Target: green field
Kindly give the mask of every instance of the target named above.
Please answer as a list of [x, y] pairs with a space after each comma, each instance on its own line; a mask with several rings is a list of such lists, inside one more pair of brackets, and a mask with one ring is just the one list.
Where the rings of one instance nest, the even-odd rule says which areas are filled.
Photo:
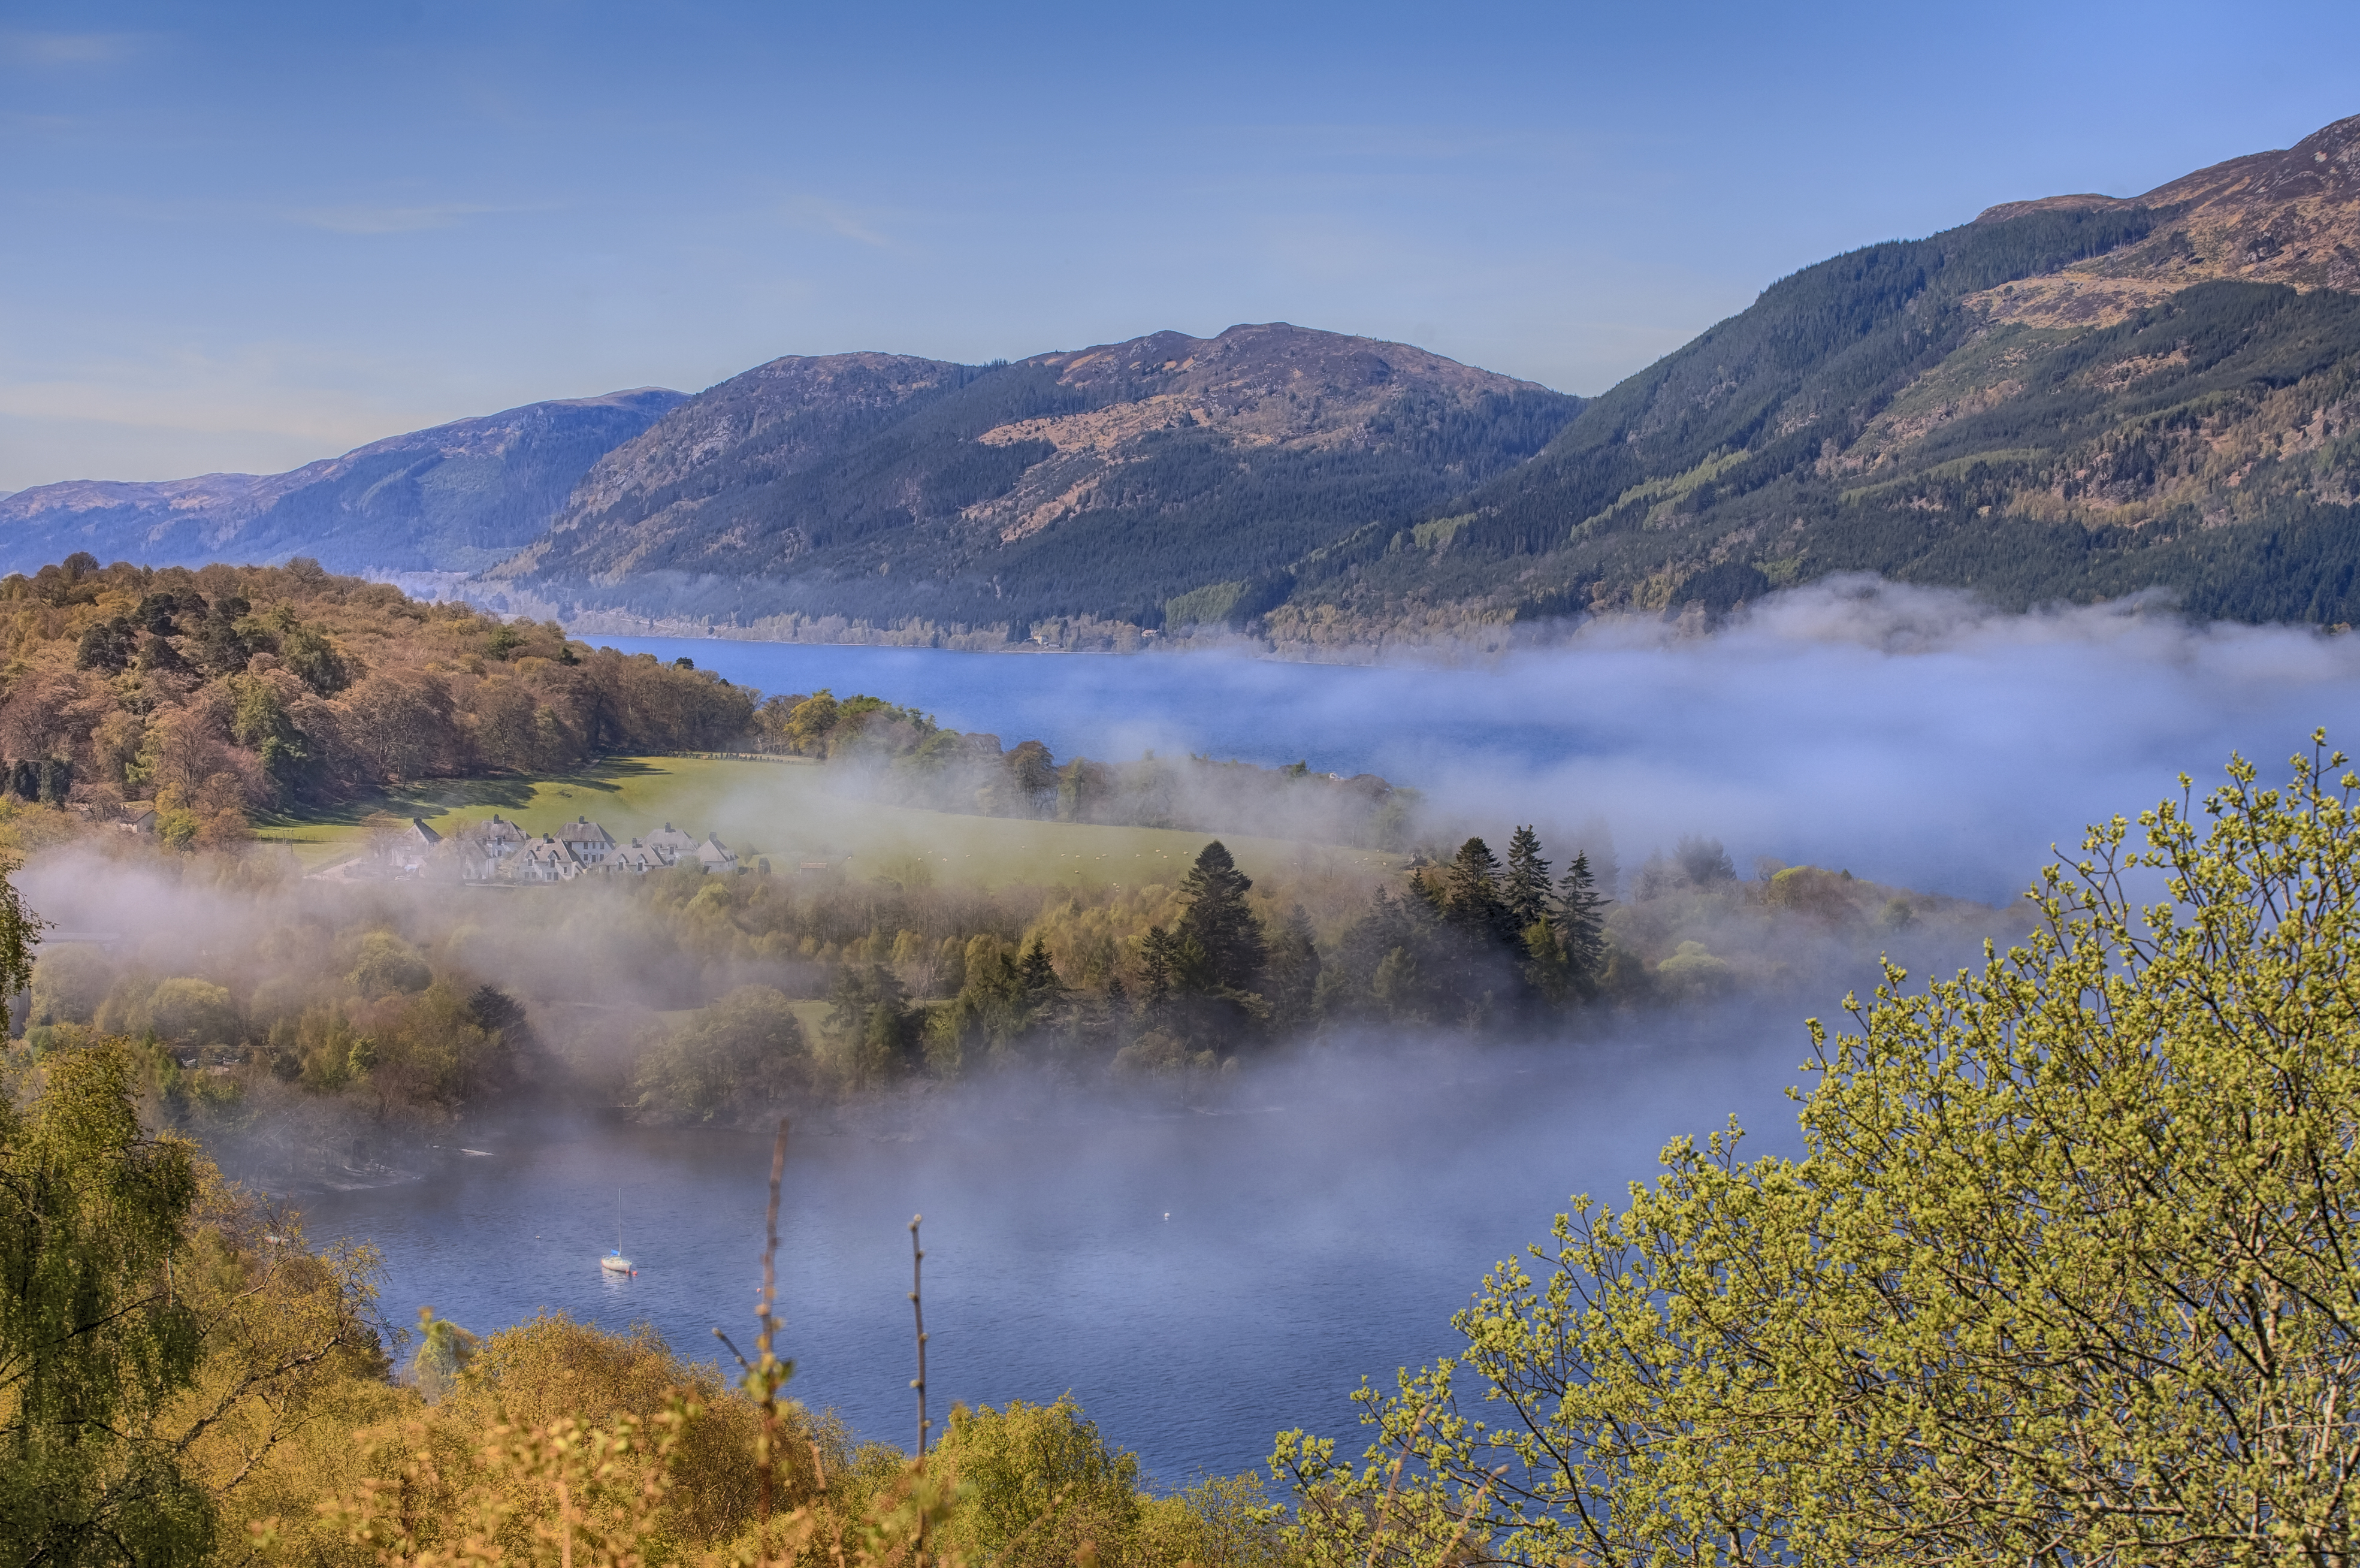
[[[441, 833], [498, 813], [533, 833], [550, 832], [577, 816], [589, 817], [624, 842], [670, 823], [699, 836], [715, 832], [747, 862], [766, 856], [779, 872], [820, 861], [897, 881], [993, 885], [1015, 882], [1076, 885], [1174, 883], [1210, 835], [1204, 831], [1105, 827], [946, 814], [866, 802], [836, 793], [829, 772], [816, 763], [680, 757], [613, 758], [595, 768], [564, 776], [436, 781], [314, 814], [271, 818], [257, 824], [257, 838], [290, 845], [307, 870], [322, 870], [362, 853], [371, 813], [421, 818]], [[1222, 835], [1248, 874], [1262, 878], [1317, 864], [1324, 870], [1380, 872], [1401, 864], [1400, 858], [1357, 850]]]

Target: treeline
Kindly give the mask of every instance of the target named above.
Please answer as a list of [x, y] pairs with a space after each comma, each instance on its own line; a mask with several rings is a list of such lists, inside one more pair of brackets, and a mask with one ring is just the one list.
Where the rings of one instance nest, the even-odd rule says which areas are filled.
[[742, 957], [705, 971], [740, 977], [726, 996], [616, 1052], [607, 1091], [650, 1121], [737, 1120], [772, 1106], [1022, 1069], [1087, 1085], [1216, 1074], [1291, 1044], [1398, 1029], [1482, 1038], [1580, 1036], [1612, 1016], [1778, 993], [1872, 972], [1880, 955], [1948, 963], [2009, 926], [1992, 907], [1859, 880], [1847, 872], [1765, 861], [1742, 881], [1718, 841], [1694, 838], [1640, 866], [1626, 901], [1610, 900], [1582, 850], [1557, 873], [1534, 829], [1517, 828], [1503, 861], [1478, 837], [1446, 860], [1419, 857], [1406, 875], [1367, 877], [1303, 864], [1261, 889], [1216, 839], [1170, 885], [941, 894], [918, 883], [834, 881], [821, 887], [759, 876], [650, 888], [696, 929], [694, 951]]
[[708, 674], [568, 641], [556, 626], [508, 623], [457, 604], [422, 604], [385, 585], [332, 576], [307, 560], [279, 567], [144, 568], [79, 554], [31, 575], [0, 578], [0, 630], [10, 653], [0, 677], [0, 764], [13, 794], [110, 811], [130, 798], [155, 798], [179, 839], [235, 838], [250, 811], [343, 799], [421, 778], [506, 770], [541, 772], [574, 766], [606, 752], [720, 747], [743, 735], [759, 696]]
[[825, 688], [814, 695], [770, 696], [751, 716], [757, 744], [786, 753], [822, 758], [858, 772], [860, 789], [894, 803], [952, 812], [1057, 821], [1255, 833], [1259, 836], [1397, 850], [1412, 842], [1421, 795], [1368, 773], [1346, 778], [1312, 772], [1307, 761], [1279, 768], [1195, 756], [1108, 763], [1077, 757], [1061, 763], [1039, 740], [1004, 749], [998, 736], [942, 729], [930, 716], [865, 694], [840, 700]]
[[1394, 849], [1410, 841], [1418, 795], [1370, 774], [1337, 780], [1300, 763], [1281, 770], [1188, 756], [1116, 764], [1054, 758], [1037, 740], [1003, 750], [998, 737], [944, 730], [924, 715], [870, 696], [764, 696], [705, 670], [568, 640], [555, 624], [503, 620], [459, 604], [423, 604], [386, 585], [332, 576], [301, 559], [282, 567], [103, 567], [87, 554], [0, 581], [0, 627], [13, 653], [0, 678], [0, 793], [112, 817], [127, 800], [154, 800], [160, 831], [178, 848], [234, 842], [255, 813], [330, 804], [427, 778], [563, 771], [613, 753], [756, 749], [831, 759], [876, 771], [886, 799], [945, 811], [1072, 821], [1227, 830]]
[[1480, 839], [1399, 872], [1311, 845], [1250, 879], [1218, 841], [1121, 886], [936, 885], [923, 857], [885, 855], [867, 875], [845, 868], [712, 876], [681, 870], [541, 897], [424, 884], [321, 882], [270, 850], [179, 854], [120, 835], [44, 839], [73, 820], [49, 808], [0, 803], [0, 846], [39, 847], [26, 883], [67, 936], [40, 946], [22, 1022], [39, 1050], [115, 1035], [131, 1039], [148, 1110], [164, 1123], [266, 1141], [278, 1159], [318, 1159], [358, 1138], [527, 1100], [616, 1106], [666, 1123], [743, 1119], [781, 1103], [821, 1107], [896, 1087], [1021, 1070], [1082, 1084], [1203, 1074], [1296, 1043], [1399, 1028], [1483, 1038], [1538, 1034], [1577, 1039], [1603, 1018], [1855, 981], [1883, 954], [1946, 964], [2005, 925], [1990, 907], [1876, 884], [1837, 871], [1763, 863], [1741, 880], [1719, 843], [1697, 839], [1642, 863], [1612, 903], [1613, 871], [1579, 850], [1560, 871], [1530, 828], [1514, 833], [1502, 861]]

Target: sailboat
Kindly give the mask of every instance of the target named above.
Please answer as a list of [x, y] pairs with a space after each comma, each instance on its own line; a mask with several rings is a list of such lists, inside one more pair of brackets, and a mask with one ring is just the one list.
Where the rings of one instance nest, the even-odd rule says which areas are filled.
[[609, 1273], [635, 1277], [636, 1270], [630, 1259], [624, 1255], [620, 1247], [622, 1236], [622, 1193], [619, 1188], [617, 1193], [617, 1245], [599, 1260], [601, 1270]]

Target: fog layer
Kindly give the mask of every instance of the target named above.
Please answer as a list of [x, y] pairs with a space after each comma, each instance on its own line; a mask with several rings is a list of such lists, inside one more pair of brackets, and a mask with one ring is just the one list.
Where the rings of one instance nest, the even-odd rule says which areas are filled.
[[1045, 740], [1056, 754], [1127, 759], [1148, 746], [1350, 773], [1367, 770], [1423, 790], [1450, 815], [1476, 820], [1535, 820], [1569, 836], [1594, 814], [1609, 821], [1626, 871], [1686, 831], [1718, 834], [1743, 869], [1758, 855], [1843, 867], [1876, 879], [1990, 899], [2020, 892], [2053, 843], [2072, 844], [2085, 823], [2153, 804], [2185, 770], [2203, 787], [2234, 750], [2275, 766], [2317, 725], [2348, 740], [2360, 729], [2360, 642], [2300, 629], [2189, 625], [2164, 607], [2129, 603], [2020, 617], [1989, 611], [1966, 594], [1836, 579], [1768, 599], [1741, 621], [1707, 636], [1656, 621], [1592, 622], [1555, 647], [1450, 660], [1424, 652], [1372, 666], [1312, 665], [1222, 653], [1011, 656], [681, 640], [615, 639], [618, 645], [686, 657], [767, 690], [867, 689], [934, 712], [946, 726]]

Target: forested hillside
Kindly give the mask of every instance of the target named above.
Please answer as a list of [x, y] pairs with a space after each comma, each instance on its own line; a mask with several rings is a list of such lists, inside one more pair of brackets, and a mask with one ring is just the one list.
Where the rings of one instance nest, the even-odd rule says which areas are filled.
[[1752, 308], [1591, 402], [1538, 458], [1436, 511], [1425, 531], [1370, 533], [1297, 569], [1292, 600], [1267, 623], [1274, 637], [1356, 637], [1453, 605], [1460, 622], [1540, 618], [1590, 609], [1726, 609], [1775, 588], [1847, 570], [1972, 588], [2009, 607], [2172, 589], [2193, 614], [2235, 620], [2348, 622], [2360, 617], [2360, 433], [2353, 400], [2360, 363], [2360, 118], [2332, 126], [2288, 151], [2239, 159], [2132, 201], [2076, 196], [2006, 206], [1928, 239], [1867, 247], [1775, 283]]
[[1295, 643], [1467, 634], [1600, 609], [1724, 611], [1779, 587], [1851, 570], [1970, 588], [2011, 608], [2165, 588], [2202, 617], [2340, 623], [2360, 617], [2360, 444], [2351, 399], [2360, 367], [2360, 119], [2285, 150], [2233, 160], [2133, 199], [2080, 195], [2010, 204], [1929, 238], [1866, 247], [1774, 283], [1753, 307], [1585, 405], [1452, 367], [1410, 350], [1276, 328], [1235, 329], [1208, 344], [1166, 336], [982, 371], [923, 363], [906, 403], [869, 402], [806, 439], [809, 414], [759, 439], [759, 388], [836, 363], [784, 361], [716, 390], [606, 461], [549, 541], [497, 574], [552, 607], [762, 624], [767, 635], [936, 640], [977, 631], [1077, 646], [1218, 623]]
[[0, 628], [10, 654], [0, 685], [0, 749], [11, 794], [111, 813], [128, 796], [150, 797], [189, 829], [228, 839], [243, 833], [246, 812], [289, 804], [342, 799], [396, 782], [489, 770], [561, 768], [611, 751], [719, 745], [745, 732], [757, 695], [709, 674], [570, 641], [555, 627], [503, 623], [461, 604], [424, 605], [387, 585], [333, 576], [306, 559], [283, 567], [102, 567], [86, 554], [0, 581]]

